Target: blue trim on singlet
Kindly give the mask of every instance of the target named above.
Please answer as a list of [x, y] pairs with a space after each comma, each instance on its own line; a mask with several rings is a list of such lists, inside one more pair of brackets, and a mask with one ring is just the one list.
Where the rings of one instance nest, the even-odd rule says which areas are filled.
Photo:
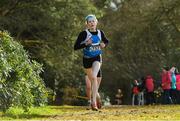
[[97, 36], [99, 35], [93, 35], [91, 36], [92, 42], [93, 43], [89, 46], [83, 49], [84, 57], [90, 58], [95, 57], [103, 53], [102, 52], [102, 51], [100, 47], [100, 41], [101, 41], [99, 37]]

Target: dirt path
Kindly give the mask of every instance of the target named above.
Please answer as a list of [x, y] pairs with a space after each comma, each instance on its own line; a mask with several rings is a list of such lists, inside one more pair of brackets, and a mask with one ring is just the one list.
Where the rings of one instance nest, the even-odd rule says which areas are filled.
[[180, 120], [180, 106], [175, 106], [171, 105], [173, 106], [118, 106], [104, 107], [100, 110], [98, 111], [86, 110], [87, 107], [79, 107], [71, 108], [64, 110], [64, 114], [59, 115], [55, 115], [47, 119], [50, 120], [156, 120]]

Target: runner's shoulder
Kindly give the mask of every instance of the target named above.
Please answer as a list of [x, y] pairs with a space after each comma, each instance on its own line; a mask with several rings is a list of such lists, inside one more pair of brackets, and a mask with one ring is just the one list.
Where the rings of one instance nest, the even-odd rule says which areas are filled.
[[104, 31], [103, 30], [99, 30], [101, 33], [102, 34], [104, 35]]
[[84, 29], [84, 31], [82, 31], [78, 34], [81, 35], [87, 35], [87, 33]]
[[86, 38], [87, 34], [87, 32], [85, 31], [81, 31], [79, 34], [79, 38], [84, 38], [82, 39]]

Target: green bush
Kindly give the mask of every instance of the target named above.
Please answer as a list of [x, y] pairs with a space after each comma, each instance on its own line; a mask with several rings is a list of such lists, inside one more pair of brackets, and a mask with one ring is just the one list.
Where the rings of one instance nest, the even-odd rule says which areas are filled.
[[28, 57], [28, 53], [24, 50], [22, 45], [15, 41], [13, 41], [13, 38], [6, 32], [4, 32], [0, 31], [0, 108], [4, 110], [4, 111], [8, 109], [10, 107], [16, 106], [21, 107], [25, 110], [32, 106], [38, 106], [43, 105], [46, 103], [47, 99], [47, 95], [45, 86], [42, 80], [39, 75], [43, 70], [42, 69], [42, 65], [41, 65], [35, 61], [31, 61]]
[[19, 115], [22, 115], [24, 112], [25, 111], [21, 108], [15, 107], [11, 107], [6, 111], [5, 116], [6, 116], [14, 118], [17, 118], [15, 119], [19, 118]]
[[47, 96], [48, 101], [48, 105], [52, 105], [54, 103], [56, 95], [55, 90], [54, 92], [51, 88], [47, 88], [48, 98]]

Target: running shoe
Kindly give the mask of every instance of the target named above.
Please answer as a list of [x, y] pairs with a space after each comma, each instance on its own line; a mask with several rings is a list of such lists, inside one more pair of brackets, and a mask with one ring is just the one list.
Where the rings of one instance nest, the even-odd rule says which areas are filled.
[[87, 104], [87, 108], [85, 109], [90, 110], [91, 108], [91, 100], [88, 100]]
[[92, 102], [91, 107], [93, 111], [98, 111], [98, 108], [96, 104], [94, 102], [93, 104]]
[[98, 109], [101, 109], [102, 107], [101, 97], [99, 96], [97, 96], [96, 101]]

